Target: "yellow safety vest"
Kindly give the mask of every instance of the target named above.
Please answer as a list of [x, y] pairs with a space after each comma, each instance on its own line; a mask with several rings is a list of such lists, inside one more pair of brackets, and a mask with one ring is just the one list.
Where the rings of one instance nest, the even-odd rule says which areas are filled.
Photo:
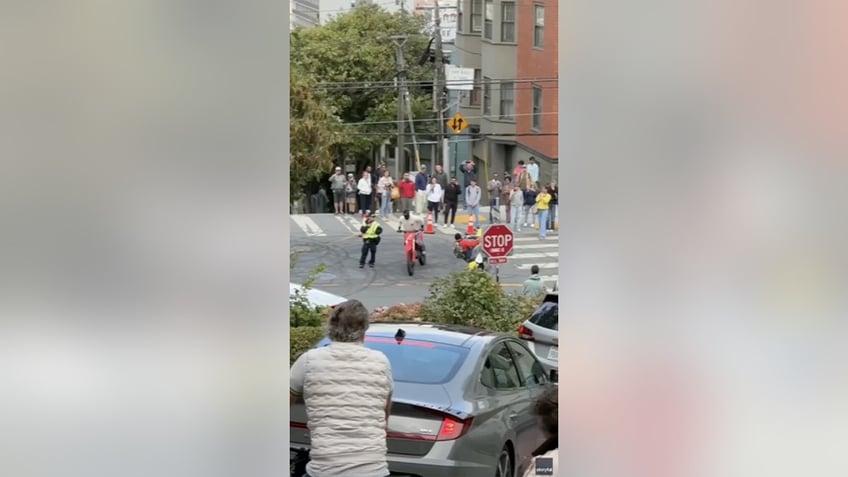
[[376, 231], [379, 226], [378, 222], [374, 222], [365, 233], [363, 236], [363, 239], [371, 239], [379, 237]]

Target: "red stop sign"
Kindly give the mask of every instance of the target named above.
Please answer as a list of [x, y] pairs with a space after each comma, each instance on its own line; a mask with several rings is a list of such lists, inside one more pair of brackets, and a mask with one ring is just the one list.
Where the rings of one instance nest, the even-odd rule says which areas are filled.
[[500, 224], [496, 224], [488, 227], [483, 234], [482, 239], [482, 250], [490, 257], [504, 257], [510, 254], [513, 250], [514, 238], [513, 232], [506, 225]]

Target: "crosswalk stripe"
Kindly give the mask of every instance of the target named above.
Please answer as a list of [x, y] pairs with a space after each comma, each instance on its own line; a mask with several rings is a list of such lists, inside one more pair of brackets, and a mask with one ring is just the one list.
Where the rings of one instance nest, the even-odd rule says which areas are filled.
[[530, 270], [533, 265], [537, 265], [541, 269], [545, 269], [558, 268], [559, 265], [558, 262], [552, 262], [548, 263], [528, 264], [520, 264], [516, 267], [521, 270]]
[[291, 217], [294, 222], [309, 236], [326, 236], [326, 233], [310, 218], [304, 215], [292, 215]]
[[[539, 240], [538, 236], [533, 235], [535, 236], [520, 236], [514, 237], [514, 241], [517, 242], [535, 241], [538, 242]], [[549, 235], [546, 240], [551, 240], [552, 242], [556, 242], [558, 237], [555, 235]]]
[[354, 233], [359, 233], [359, 229], [358, 231], [350, 222], [346, 221], [343, 217], [339, 216], [335, 216], [336, 219], [347, 229]]
[[558, 252], [547, 252], [545, 253], [519, 253], [509, 256], [510, 259], [517, 260], [528, 259], [551, 258], [558, 258]]
[[551, 243], [543, 243], [528, 245], [522, 245], [516, 248], [522, 250], [529, 249], [557, 249], [559, 246], [559, 244], [555, 242]]

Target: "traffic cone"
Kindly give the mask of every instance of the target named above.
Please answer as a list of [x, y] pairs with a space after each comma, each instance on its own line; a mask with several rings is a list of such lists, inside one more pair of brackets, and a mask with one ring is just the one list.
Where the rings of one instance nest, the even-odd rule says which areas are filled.
[[434, 234], [433, 212], [429, 210], [428, 214], [426, 228], [424, 233], [429, 234]]
[[466, 235], [473, 235], [475, 232], [474, 216], [470, 213], [469, 212], [467, 224]]
[[483, 229], [482, 228], [478, 228], [476, 234], [477, 238], [482, 238], [483, 233]]

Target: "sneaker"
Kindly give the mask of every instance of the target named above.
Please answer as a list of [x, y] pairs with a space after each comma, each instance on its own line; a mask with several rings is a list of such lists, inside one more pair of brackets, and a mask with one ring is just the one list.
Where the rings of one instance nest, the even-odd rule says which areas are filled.
[[369, 266], [370, 268], [374, 268], [375, 264], [373, 263], [369, 263]]
[[359, 268], [361, 269], [364, 268], [364, 264], [359, 264]]

